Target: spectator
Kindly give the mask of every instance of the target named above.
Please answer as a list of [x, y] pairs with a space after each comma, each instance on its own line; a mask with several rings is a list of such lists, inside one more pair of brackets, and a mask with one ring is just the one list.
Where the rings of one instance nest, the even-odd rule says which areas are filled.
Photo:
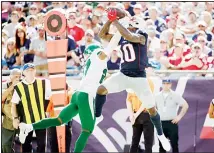
[[44, 15], [44, 13], [38, 13], [36, 17], [37, 19], [37, 23], [38, 25], [43, 24], [44, 24], [45, 13]]
[[67, 9], [75, 7], [75, 2], [67, 2], [67, 6], [66, 4], [67, 8]]
[[131, 16], [134, 16], [134, 13], [133, 8], [131, 4], [131, 2], [127, 2], [129, 1], [125, 2], [122, 2], [124, 6], [126, 11], [128, 11]]
[[77, 24], [75, 20], [76, 16], [76, 13], [72, 12], [68, 12], [67, 14], [68, 20], [67, 18], [68, 24], [68, 34], [72, 36], [77, 44], [79, 44], [82, 39], [84, 35], [84, 31], [81, 26]]
[[212, 17], [213, 20], [214, 18], [214, 3], [212, 2], [205, 2], [206, 7], [205, 10], [206, 11], [210, 13]]
[[83, 8], [83, 15], [81, 17], [82, 21], [84, 19], [88, 19], [89, 15], [90, 16], [92, 12], [92, 7], [87, 5]]
[[99, 37], [98, 38], [98, 34], [101, 28], [101, 23], [100, 25], [101, 19], [101, 15], [98, 11], [94, 11], [91, 18], [90, 18], [92, 25], [92, 29], [94, 32], [94, 39], [100, 42], [101, 41]]
[[207, 45], [206, 47], [207, 42], [206, 38], [202, 36], [199, 36], [198, 38], [198, 42], [201, 44], [202, 50], [203, 53], [209, 56], [212, 56], [212, 51]]
[[168, 46], [167, 41], [168, 43], [167, 38], [167, 36], [161, 36], [160, 39], [160, 51], [163, 55], [164, 56], [168, 57], [169, 52], [168, 51]]
[[43, 25], [40, 25], [37, 27], [38, 37], [35, 37], [32, 41], [30, 45], [29, 53], [30, 51], [33, 55], [34, 53], [34, 60], [33, 62], [37, 71], [37, 72], [42, 71], [46, 71], [43, 73], [37, 73], [39, 77], [40, 76], [48, 76], [48, 68], [46, 51], [47, 47], [46, 49], [45, 31]]
[[[179, 152], [178, 143], [179, 136], [178, 131], [178, 124], [179, 122], [183, 117], [186, 113], [189, 107], [187, 102], [178, 94], [171, 90], [172, 83], [171, 80], [167, 79], [165, 79], [161, 82], [163, 83], [163, 87], [162, 91], [158, 93], [155, 97], [156, 102], [156, 106], [160, 115], [161, 120], [162, 122], [163, 132], [166, 137], [169, 138], [172, 147], [172, 151], [173, 153], [177, 153]], [[159, 143], [159, 144], [160, 147], [159, 152], [166, 152], [163, 148], [161, 143]], [[178, 106], [182, 107], [182, 108], [179, 114], [177, 114], [177, 110]]]
[[186, 27], [187, 23], [186, 18], [185, 20], [185, 16], [181, 15], [180, 15], [177, 21], [177, 26], [180, 30], [182, 27]]
[[8, 20], [10, 14], [9, 14], [11, 10], [11, 3], [9, 2], [2, 2], [2, 13], [1, 11], [2, 15], [2, 23], [6, 23]]
[[161, 19], [163, 18], [158, 17], [158, 9], [157, 8], [153, 6], [154, 7], [150, 7], [149, 10], [149, 14], [150, 20], [151, 18], [154, 23], [156, 27], [156, 30], [161, 33], [163, 31], [166, 29], [167, 29], [165, 20]]
[[[181, 44], [181, 47], [184, 49], [182, 50], [183, 56], [184, 56], [188, 55], [191, 51], [190, 47], [184, 43], [186, 42], [185, 35], [183, 33], [179, 32], [177, 32], [174, 37], [173, 43], [176, 44]], [[174, 52], [174, 47], [175, 49], [174, 45], [169, 52], [169, 57], [173, 56]]]
[[35, 55], [31, 54], [28, 53], [31, 41], [29, 40], [31, 39], [27, 39], [26, 35], [26, 31], [24, 30], [26, 30], [23, 26], [19, 25], [18, 25], [16, 29], [15, 37], [16, 43], [16, 47], [17, 51], [21, 54], [21, 59], [22, 61], [20, 62], [25, 63], [33, 62], [34, 56]]
[[[199, 21], [197, 25], [198, 26], [198, 30], [203, 31], [204, 31], [206, 35], [207, 41], [211, 41], [212, 39], [212, 34], [211, 33], [207, 31], [207, 26], [206, 22], [202, 21]], [[197, 35], [198, 34], [194, 35], [192, 39], [195, 40], [197, 40]]]
[[5, 57], [6, 51], [7, 50], [6, 47], [6, 43], [3, 37], [2, 39], [2, 55], [1, 66], [2, 70], [7, 70], [8, 69], [7, 64], [7, 63], [4, 57]]
[[14, 38], [9, 38], [11, 39], [8, 39], [6, 47], [6, 53], [4, 57], [7, 64], [7, 67], [10, 69], [12, 69], [20, 66], [21, 64], [21, 57], [17, 50], [15, 46], [16, 45], [15, 42]]
[[167, 57], [164, 56], [164, 52], [161, 51], [161, 49], [157, 48], [152, 52], [153, 57], [149, 59], [149, 63], [152, 67], [153, 68], [156, 70], [166, 70], [166, 68], [165, 64], [167, 61]]
[[27, 17], [27, 27], [26, 31], [27, 37], [28, 39], [33, 40], [31, 39], [37, 36], [36, 26], [37, 24], [37, 17], [35, 15], [31, 15]]
[[177, 67], [181, 62], [183, 58], [183, 49], [182, 44], [176, 44], [174, 47], [174, 52], [173, 56], [172, 56], [168, 58], [169, 62], [169, 68], [172, 69], [181, 69]]
[[[128, 94], [127, 93], [126, 103], [132, 125], [133, 133], [130, 151], [130, 153], [137, 153], [139, 148], [139, 144], [141, 139], [142, 131], [144, 135], [145, 152], [148, 153], [152, 153], [152, 149], [154, 138], [154, 127], [151, 121], [149, 114], [142, 104], [144, 103], [140, 101], [136, 95], [132, 90], [133, 89], [131, 89], [127, 90]], [[153, 82], [149, 79], [148, 82], [153, 93], [154, 90], [154, 86]]]
[[196, 43], [192, 45], [192, 47], [191, 54], [187, 55], [186, 59], [181, 62], [180, 66], [182, 69], [183, 70], [206, 70], [208, 68], [207, 61], [207, 55], [206, 55], [202, 52], [202, 48], [200, 44], [198, 43]]
[[[149, 51], [154, 50], [156, 48], [160, 48], [160, 38], [159, 40], [156, 36], [156, 30], [155, 26], [148, 26], [147, 30], [149, 42], [150, 40], [151, 42], [149, 46]], [[148, 56], [151, 57], [150, 53]]]
[[190, 11], [188, 15], [187, 25], [184, 27], [180, 29], [186, 34], [188, 35], [186, 36], [192, 37], [192, 36], [197, 30], [197, 25], [196, 27], [197, 20], [197, 16], [196, 12], [192, 11]]
[[22, 21], [25, 16], [25, 15], [24, 11], [23, 13], [24, 9], [23, 5], [19, 4], [15, 4], [14, 7], [15, 11], [17, 11], [19, 18], [19, 23], [22, 17]]
[[9, 36], [9, 32], [7, 30], [3, 29], [2, 32], [2, 38], [3, 38], [6, 43], [9, 37], [10, 38]]
[[14, 86], [19, 82], [20, 82], [21, 76], [21, 71], [18, 69], [13, 69], [10, 74], [10, 81], [6, 83], [6, 90], [3, 92], [2, 97], [2, 111], [3, 115], [2, 132], [2, 149], [3, 153], [6, 153], [13, 152], [12, 148], [13, 140], [15, 134], [15, 130], [13, 126], [13, 120], [19, 119], [17, 118], [13, 118], [11, 112], [11, 107], [12, 103], [11, 101], [14, 90]]
[[192, 38], [194, 42], [195, 42], [199, 41], [196, 39], [200, 36], [206, 37], [206, 33], [203, 31], [199, 31], [198, 33], [193, 36], [193, 38]]
[[85, 64], [84, 63], [84, 59], [83, 55], [85, 48], [89, 45], [94, 43], [96, 44], [100, 44], [99, 42], [94, 39], [94, 34], [93, 30], [89, 29], [85, 32], [85, 36], [83, 40], [79, 46], [75, 49], [75, 54], [78, 56], [80, 61], [81, 61], [81, 65]]
[[201, 19], [205, 21], [207, 25], [208, 29], [211, 28], [211, 27], [214, 23], [212, 19], [212, 17], [210, 13], [211, 12], [204, 11], [202, 12], [201, 13]]
[[[20, 117], [20, 122], [23, 122], [27, 124], [34, 123], [40, 121], [40, 120], [45, 118], [45, 112], [46, 108], [45, 107], [47, 104], [51, 95], [51, 91], [50, 82], [47, 80], [43, 80], [36, 78], [35, 77], [36, 72], [35, 67], [32, 63], [28, 63], [23, 66], [23, 74], [25, 77], [22, 81], [17, 84], [14, 88], [15, 89], [13, 95], [11, 102], [12, 102], [12, 115], [15, 119]], [[36, 133], [37, 143], [37, 152], [45, 152], [46, 140], [46, 130], [36, 130], [35, 133]], [[33, 131], [26, 136], [26, 140], [22, 146], [22, 151], [25, 152], [31, 152], [32, 150], [32, 139]], [[14, 121], [15, 128], [17, 128], [19, 124], [19, 120], [14, 120], [13, 123]], [[23, 142], [23, 139], [19, 141]]]
[[107, 66], [108, 70], [119, 70], [120, 66], [121, 59], [118, 55], [118, 49], [117, 51], [116, 49], [112, 51], [109, 61], [107, 62]]
[[171, 5], [171, 16], [175, 17], [177, 20], [179, 18], [180, 14], [179, 15], [180, 9], [179, 4], [177, 2], [173, 2]]
[[39, 13], [46, 13], [47, 11], [44, 7], [44, 2], [40, 2], [38, 1], [33, 3], [37, 6], [38, 12]]
[[168, 16], [166, 19], [166, 21], [168, 29], [174, 29], [172, 30], [177, 31], [177, 18], [172, 16]]
[[32, 4], [34, 5], [30, 5], [29, 10], [29, 15], [37, 15], [39, 12], [39, 10], [36, 4]]
[[142, 8], [141, 4], [135, 4], [133, 8], [134, 14], [134, 16], [139, 16], [137, 17], [143, 18], [144, 17], [142, 13]]
[[6, 25], [5, 26], [4, 28], [7, 32], [8, 30], [9, 36], [9, 38], [14, 37], [15, 33], [15, 28], [18, 24], [19, 16], [17, 11], [13, 11], [11, 14], [11, 18], [9, 19], [11, 19], [11, 23], [10, 23]]

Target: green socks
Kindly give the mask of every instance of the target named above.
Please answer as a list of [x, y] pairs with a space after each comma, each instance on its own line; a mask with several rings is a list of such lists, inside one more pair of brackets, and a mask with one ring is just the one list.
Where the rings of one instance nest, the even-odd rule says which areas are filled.
[[88, 139], [91, 134], [91, 133], [83, 131], [82, 132], [79, 137], [75, 144], [75, 148], [74, 151], [75, 153], [79, 153], [82, 152], [86, 145]]

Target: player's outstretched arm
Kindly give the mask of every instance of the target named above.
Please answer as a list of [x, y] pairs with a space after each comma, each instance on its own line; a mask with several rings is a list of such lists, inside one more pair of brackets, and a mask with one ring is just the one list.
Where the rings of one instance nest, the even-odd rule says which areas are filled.
[[126, 28], [122, 25], [120, 23], [118, 20], [114, 20], [116, 21], [113, 21], [113, 23], [116, 27], [122, 36], [127, 40], [131, 42], [140, 43], [144, 45], [146, 44], [146, 37], [142, 35], [139, 35], [132, 33]]
[[100, 31], [98, 35], [100, 38], [109, 42], [110, 42], [110, 41], [113, 36], [114, 35], [110, 34], [109, 33], [110, 26], [112, 22], [111, 21], [107, 21], [104, 25]]

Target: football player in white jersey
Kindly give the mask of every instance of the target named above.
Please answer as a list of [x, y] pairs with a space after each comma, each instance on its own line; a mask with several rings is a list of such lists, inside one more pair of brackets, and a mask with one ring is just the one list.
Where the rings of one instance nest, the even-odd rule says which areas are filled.
[[19, 128], [20, 128], [20, 132], [19, 136], [21, 143], [24, 143], [25, 139], [29, 132], [35, 130], [44, 129], [55, 126], [59, 126], [68, 122], [75, 116], [79, 114], [80, 119], [82, 127], [82, 131], [77, 141], [76, 142], [74, 152], [82, 152], [86, 145], [88, 139], [94, 129], [95, 123], [95, 119], [96, 119], [94, 111], [94, 100], [98, 86], [102, 83], [106, 76], [107, 72], [107, 65], [108, 57], [111, 51], [115, 48], [119, 41], [121, 36], [119, 32], [112, 38], [112, 40], [104, 50], [101, 46], [94, 44], [88, 46], [84, 52], [84, 56], [88, 57], [86, 61], [86, 65], [85, 65], [83, 77], [81, 81], [79, 89], [73, 94], [70, 104], [65, 107], [60, 113], [57, 117], [53, 118], [44, 119], [38, 122], [31, 124], [20, 123]]

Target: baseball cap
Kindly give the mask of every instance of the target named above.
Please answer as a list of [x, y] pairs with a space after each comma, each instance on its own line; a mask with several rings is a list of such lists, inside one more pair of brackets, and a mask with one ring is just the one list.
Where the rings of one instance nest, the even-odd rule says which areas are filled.
[[31, 8], [38, 8], [36, 4], [34, 4], [29, 7]]
[[94, 38], [94, 31], [90, 29], [88, 29], [87, 31], [86, 29], [85, 35], [89, 34], [93, 36]]
[[171, 79], [164, 79], [163, 78], [162, 83], [172, 83]]
[[30, 68], [35, 68], [35, 65], [32, 63], [26, 63], [23, 67], [23, 71], [24, 71]]
[[37, 24], [37, 30], [44, 30], [44, 25], [43, 24], [39, 24], [38, 26]]
[[134, 8], [138, 9], [142, 9], [142, 8], [141, 4], [136, 4], [135, 3]]
[[202, 20], [200, 21], [198, 21], [197, 26], [201, 25], [205, 27], [207, 26], [206, 22]]

